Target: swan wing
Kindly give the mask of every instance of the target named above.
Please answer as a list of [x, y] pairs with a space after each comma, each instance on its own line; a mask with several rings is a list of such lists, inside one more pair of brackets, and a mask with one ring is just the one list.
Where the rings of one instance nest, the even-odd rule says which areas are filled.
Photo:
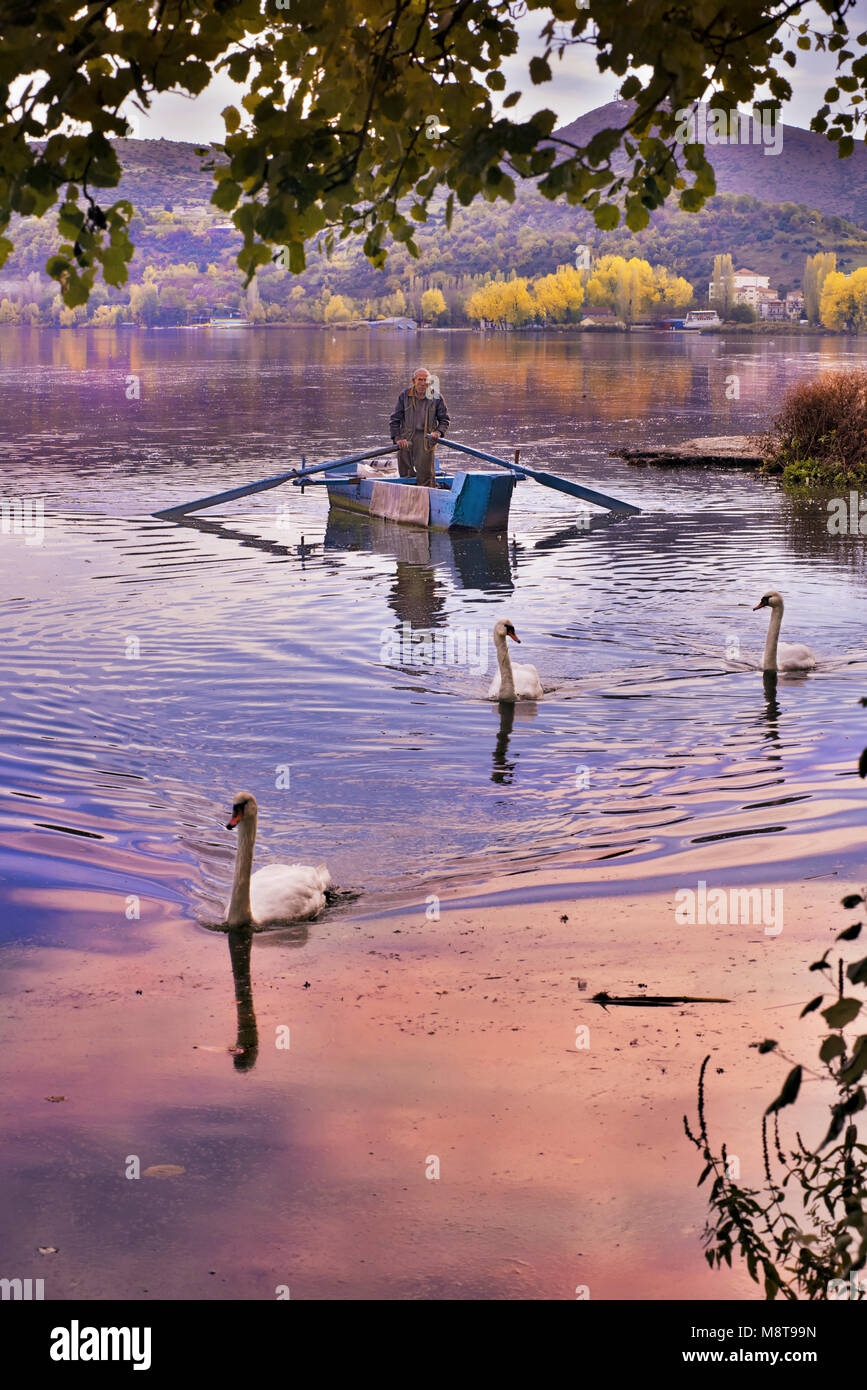
[[540, 699], [543, 695], [543, 690], [537, 670], [534, 665], [513, 665], [513, 674], [516, 694], [518, 698], [527, 699]]
[[300, 864], [271, 864], [260, 869], [252, 876], [250, 888], [252, 914], [256, 922], [297, 920], [315, 917], [326, 904], [325, 893], [333, 881], [325, 865], [311, 866]]
[[789, 669], [809, 669], [815, 667], [817, 663], [813, 654], [807, 646], [799, 643], [793, 644], [784, 643], [778, 645], [777, 658], [777, 668], [782, 670]]
[[488, 689], [487, 698], [491, 700], [498, 698], [501, 685], [501, 672], [497, 670]]

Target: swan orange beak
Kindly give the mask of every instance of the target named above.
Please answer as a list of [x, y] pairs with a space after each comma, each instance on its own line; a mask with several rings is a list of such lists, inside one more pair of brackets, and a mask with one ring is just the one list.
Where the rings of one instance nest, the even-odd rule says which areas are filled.
[[238, 814], [234, 814], [230, 820], [225, 827], [230, 829], [235, 827], [239, 822], [242, 817]]
[[520, 644], [520, 639], [516, 633], [512, 632], [508, 634], [512, 639], [514, 641]]
[[768, 606], [763, 598], [756, 606], [755, 604], [753, 611], [757, 611], [764, 606]]

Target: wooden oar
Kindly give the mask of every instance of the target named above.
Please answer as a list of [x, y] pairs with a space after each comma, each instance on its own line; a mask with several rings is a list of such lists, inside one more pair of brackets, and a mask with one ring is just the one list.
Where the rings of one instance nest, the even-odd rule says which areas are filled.
[[442, 437], [437, 442], [447, 447], [500, 466], [507, 468], [518, 476], [528, 477], [543, 485], [602, 507], [607, 510], [638, 514], [641, 509], [636, 506], [550, 473], [532, 469], [523, 464], [511, 463], [506, 460]]
[[191, 512], [201, 510], [215, 505], [276, 487], [290, 480], [303, 478], [341, 466], [354, 464], [366, 459], [397, 452], [396, 446], [392, 445], [339, 459], [307, 468], [295, 469], [217, 494], [198, 499], [153, 513], [156, 518], [171, 520], [177, 519]]

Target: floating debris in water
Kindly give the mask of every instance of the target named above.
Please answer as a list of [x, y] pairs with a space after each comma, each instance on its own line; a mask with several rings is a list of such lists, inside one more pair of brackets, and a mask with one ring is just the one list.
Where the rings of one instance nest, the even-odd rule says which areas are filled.
[[724, 998], [712, 998], [688, 996], [643, 996], [613, 997], [603, 991], [598, 993], [591, 997], [591, 1002], [595, 1002], [606, 1008], [610, 1005], [631, 1006], [667, 1007], [691, 1003], [727, 1003], [732, 1001]]

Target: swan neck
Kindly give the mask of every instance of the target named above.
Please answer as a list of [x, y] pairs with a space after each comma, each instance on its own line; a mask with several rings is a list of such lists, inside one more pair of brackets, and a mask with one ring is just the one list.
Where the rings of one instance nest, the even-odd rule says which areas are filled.
[[515, 693], [512, 667], [505, 634], [495, 634], [494, 638], [499, 669], [501, 677], [501, 683], [499, 699], [513, 699]]
[[255, 821], [242, 819], [238, 828], [238, 841], [233, 884], [227, 921], [229, 927], [247, 925], [251, 923], [250, 885], [256, 829]]
[[774, 607], [771, 611], [771, 615], [767, 632], [763, 660], [763, 669], [773, 671], [777, 670], [777, 648], [783, 613], [783, 609]]

